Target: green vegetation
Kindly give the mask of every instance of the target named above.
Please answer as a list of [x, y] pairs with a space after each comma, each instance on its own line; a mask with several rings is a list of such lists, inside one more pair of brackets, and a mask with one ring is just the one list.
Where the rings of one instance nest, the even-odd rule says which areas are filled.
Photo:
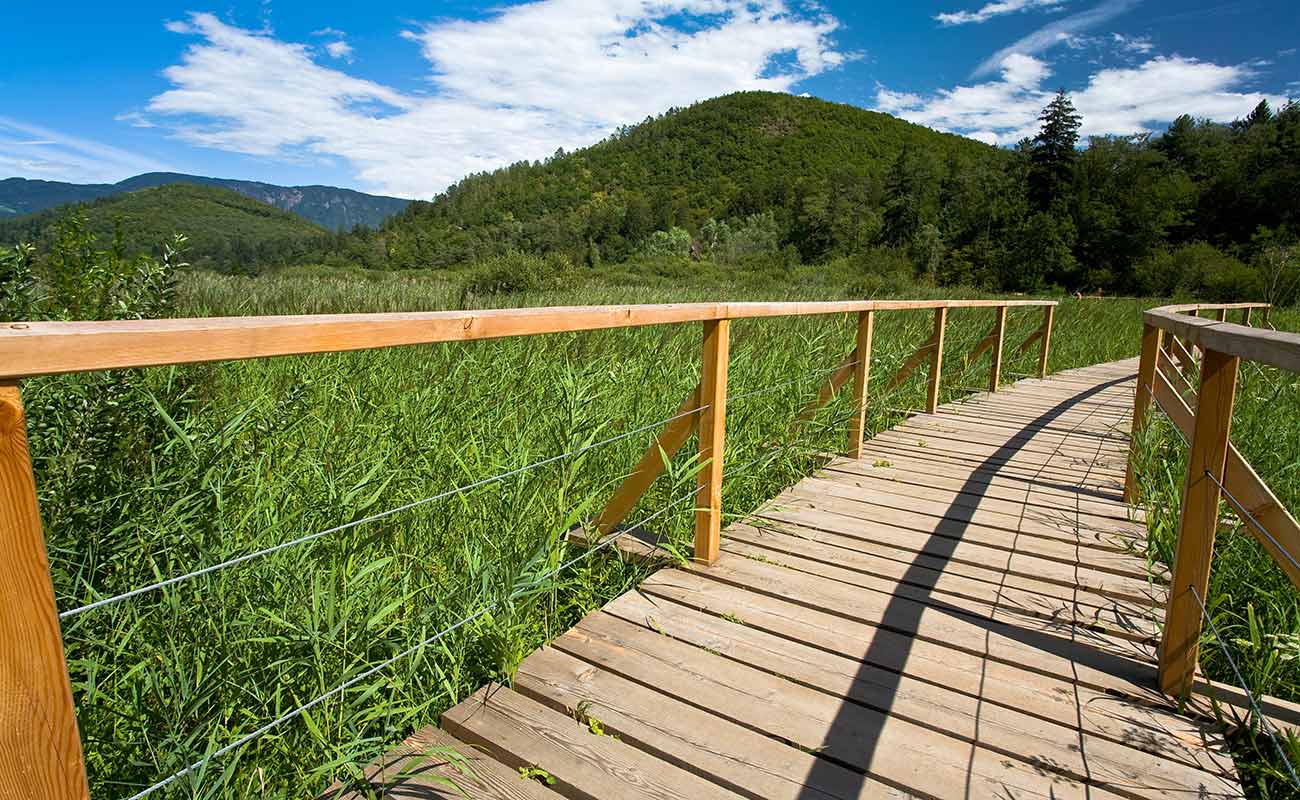
[[62, 208], [7, 220], [0, 220], [0, 245], [34, 241], [40, 254], [56, 249], [52, 246], [59, 235], [59, 223], [71, 213], [83, 217], [86, 230], [94, 234], [100, 247], [111, 247], [126, 256], [162, 254], [156, 248], [179, 232], [188, 237], [188, 257], [195, 266], [239, 272], [267, 265], [287, 266], [298, 262], [329, 236], [321, 229], [299, 217], [224, 189], [184, 184], [173, 184], [115, 195], [75, 207], [72, 212]]
[[[1226, 499], [1222, 507], [1206, 605], [1235, 662], [1254, 692], [1300, 702], [1300, 595], [1254, 536], [1251, 525]], [[1300, 511], [1300, 437], [1296, 433], [1300, 418], [1300, 376], [1251, 362], [1242, 363], [1231, 439], [1291, 512]], [[1161, 564], [1172, 566], [1186, 471], [1187, 445], [1181, 433], [1162, 415], [1155, 412], [1141, 439], [1138, 461], [1141, 493], [1149, 531], [1149, 558]], [[1242, 779], [1254, 798], [1296, 797], [1294, 785], [1267, 737], [1242, 731], [1237, 735], [1237, 761]], [[1207, 631], [1201, 642], [1200, 663], [1207, 676], [1231, 685], [1238, 682], [1214, 637]], [[1282, 330], [1300, 331], [1300, 310], [1274, 311], [1272, 323]], [[1286, 741], [1292, 763], [1300, 765], [1300, 738]], [[1198, 378], [1193, 369], [1193, 386]]]
[[803, 265], [853, 271], [866, 283], [897, 277], [942, 285], [974, 285], [990, 290], [1040, 291], [1049, 288], [1141, 295], [1190, 295], [1209, 300], [1247, 298], [1291, 302], [1300, 290], [1300, 194], [1300, 105], [1290, 104], [1275, 113], [1264, 104], [1246, 119], [1228, 126], [1181, 117], [1161, 136], [1094, 138], [1079, 151], [1079, 117], [1063, 93], [1044, 110], [1042, 132], [1013, 151], [1000, 150], [859, 108], [781, 94], [749, 92], [709, 100], [629, 127], [593, 147], [465, 178], [429, 203], [415, 202], [379, 229], [332, 240], [318, 259], [333, 266], [444, 270], [452, 281], [481, 262], [523, 253], [562, 259], [575, 270], [652, 272], [671, 260], [684, 277], [726, 269], [748, 273], [782, 273]]
[[365, 194], [354, 190], [319, 185], [286, 187], [255, 181], [226, 179], [166, 172], [154, 172], [137, 175], [114, 184], [80, 184], [20, 178], [0, 179], [0, 218], [34, 213], [59, 206], [88, 202], [99, 198], [171, 184], [187, 184], [222, 188], [293, 213], [314, 224], [332, 231], [350, 230], [358, 225], [376, 227], [388, 217], [404, 208], [408, 201], [398, 198]]

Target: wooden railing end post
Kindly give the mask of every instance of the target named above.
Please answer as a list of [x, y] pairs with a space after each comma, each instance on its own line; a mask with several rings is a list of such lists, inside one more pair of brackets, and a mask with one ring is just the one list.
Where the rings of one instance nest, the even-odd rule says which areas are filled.
[[1159, 681], [1161, 692], [1174, 697], [1184, 697], [1191, 688], [1197, 667], [1203, 616], [1201, 604], [1206, 601], [1221, 496], [1220, 485], [1224, 477], [1240, 358], [1206, 348], [1204, 354], [1185, 483], [1181, 517], [1159, 658]]
[[990, 346], [992, 354], [992, 360], [990, 372], [988, 392], [997, 392], [1000, 385], [1003, 358], [1004, 340], [1008, 309], [1007, 306], [998, 306], [995, 310], [995, 322], [992, 334], [993, 342]]
[[45, 800], [86, 800], [89, 796], [78, 729], [27, 443], [26, 420], [18, 384], [0, 382], [0, 662], [0, 779], [0, 798], [41, 798]]
[[701, 413], [699, 429], [699, 454], [702, 465], [697, 478], [694, 561], [703, 564], [711, 564], [717, 559], [720, 548], [723, 470], [723, 457], [725, 446], [726, 403], [729, 351], [729, 319], [703, 321], [703, 340], [700, 402], [707, 405]]
[[927, 394], [926, 411], [931, 414], [935, 413], [938, 408], [942, 375], [944, 340], [948, 307], [939, 307], [934, 310], [933, 334], [931, 338], [934, 344], [934, 348], [931, 357], [929, 380]]
[[848, 444], [848, 454], [855, 459], [861, 458], [865, 434], [866, 410], [869, 383], [875, 311], [870, 310], [859, 312], [854, 354], [853, 397], [855, 411], [850, 424]]

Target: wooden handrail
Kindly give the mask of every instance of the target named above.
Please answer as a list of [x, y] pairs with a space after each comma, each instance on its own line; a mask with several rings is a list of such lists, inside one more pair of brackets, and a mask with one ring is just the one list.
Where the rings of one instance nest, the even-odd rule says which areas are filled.
[[867, 300], [831, 302], [770, 302], [587, 306], [406, 313], [196, 318], [91, 322], [18, 322], [0, 325], [0, 380], [14, 380], [39, 375], [357, 350], [398, 346], [692, 322], [915, 309], [1056, 306], [1056, 300]]
[[[1222, 495], [1226, 490], [1254, 522], [1245, 526], [1296, 586], [1300, 588], [1300, 570], [1293, 559], [1300, 555], [1300, 525], [1230, 441], [1231, 419], [1241, 359], [1251, 360], [1300, 373], [1300, 334], [1248, 327], [1253, 309], [1263, 309], [1266, 321], [1272, 306], [1260, 303], [1166, 305], [1146, 312], [1134, 408], [1131, 449], [1124, 494], [1130, 503], [1138, 498], [1133, 454], [1153, 398], [1191, 443], [1172, 578], [1159, 660], [1159, 682], [1163, 692], [1184, 697], [1194, 685], [1203, 614]], [[1201, 358], [1199, 386], [1194, 390], [1185, 373], [1199, 351]], [[1243, 325], [1225, 322], [1230, 310], [1242, 310]], [[1212, 312], [1213, 318], [1202, 317], [1201, 312]]]
[[[858, 415], [850, 430], [849, 452], [861, 451], [874, 315], [877, 311], [934, 310], [936, 320], [928, 408], [935, 406], [942, 356], [943, 323], [950, 308], [994, 308], [1003, 320], [1008, 307], [1042, 307], [1049, 327], [1056, 300], [867, 300], [836, 302], [773, 302], [559, 307], [415, 313], [283, 316], [91, 322], [0, 322], [0, 502], [0, 584], [0, 736], [0, 800], [38, 795], [49, 800], [87, 800], [86, 781], [73, 703], [40, 523], [35, 486], [25, 448], [26, 433], [18, 382], [33, 376], [307, 354], [679, 323], [701, 323], [703, 330], [701, 381], [599, 515], [596, 527], [601, 534], [615, 530], [664, 468], [664, 463], [698, 430], [699, 464], [695, 502], [695, 559], [707, 565], [718, 557], [722, 516], [729, 338], [732, 319], [857, 313], [858, 325], [853, 357], [822, 388], [825, 401], [852, 378]], [[40, 735], [33, 735], [34, 720], [40, 720]]]

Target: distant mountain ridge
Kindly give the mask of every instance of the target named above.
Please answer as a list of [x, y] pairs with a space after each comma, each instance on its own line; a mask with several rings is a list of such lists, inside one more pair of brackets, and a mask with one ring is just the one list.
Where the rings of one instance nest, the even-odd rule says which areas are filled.
[[79, 203], [127, 192], [173, 184], [191, 184], [224, 188], [299, 216], [327, 230], [348, 230], [358, 225], [376, 227], [405, 208], [410, 201], [399, 198], [368, 194], [349, 189], [319, 185], [303, 186], [282, 186], [261, 182], [162, 172], [153, 172], [135, 176], [113, 184], [80, 184], [20, 178], [16, 177], [0, 180], [0, 218], [24, 215], [71, 203]]

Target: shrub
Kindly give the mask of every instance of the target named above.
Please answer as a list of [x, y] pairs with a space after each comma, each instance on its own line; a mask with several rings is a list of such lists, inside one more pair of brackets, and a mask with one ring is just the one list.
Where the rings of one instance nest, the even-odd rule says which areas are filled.
[[679, 227], [673, 227], [666, 231], [660, 229], [652, 233], [642, 244], [640, 250], [642, 255], [651, 257], [666, 256], [672, 256], [684, 258], [690, 256], [692, 239], [688, 231]]
[[517, 252], [512, 252], [482, 260], [475, 265], [461, 287], [461, 308], [473, 302], [474, 298], [539, 291], [553, 287], [572, 272], [572, 265], [564, 255], [553, 253], [542, 256]]

